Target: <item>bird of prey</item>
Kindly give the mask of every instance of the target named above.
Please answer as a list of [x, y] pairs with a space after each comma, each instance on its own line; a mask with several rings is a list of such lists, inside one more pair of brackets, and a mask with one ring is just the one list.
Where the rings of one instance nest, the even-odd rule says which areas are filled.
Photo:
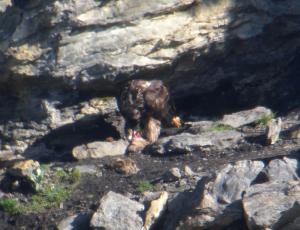
[[[126, 121], [126, 131], [128, 139], [130, 140], [133, 148], [133, 152], [141, 150], [148, 144], [153, 143], [158, 139], [160, 132], [162, 121], [173, 123], [173, 125], [179, 127], [180, 125], [180, 121], [178, 117], [172, 117], [169, 92], [166, 86], [164, 86], [163, 82], [159, 80], [153, 80], [149, 81], [143, 80], [130, 80], [122, 90], [119, 99], [119, 109]], [[142, 146], [135, 148], [133, 147], [138, 145]]]

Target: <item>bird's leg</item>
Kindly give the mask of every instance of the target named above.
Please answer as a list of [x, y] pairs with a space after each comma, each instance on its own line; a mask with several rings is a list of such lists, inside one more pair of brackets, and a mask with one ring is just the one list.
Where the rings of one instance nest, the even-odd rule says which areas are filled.
[[145, 134], [144, 132], [146, 139], [150, 142], [148, 143], [152, 143], [156, 142], [160, 134], [161, 126], [161, 122], [158, 120], [152, 117], [148, 117], [146, 121], [145, 127], [144, 130]]

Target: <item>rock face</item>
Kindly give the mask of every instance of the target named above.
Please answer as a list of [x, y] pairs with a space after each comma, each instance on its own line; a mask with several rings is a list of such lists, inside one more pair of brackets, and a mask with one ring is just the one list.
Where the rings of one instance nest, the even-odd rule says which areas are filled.
[[268, 228], [273, 229], [281, 229], [282, 227], [286, 227], [289, 223], [293, 222], [295, 219], [300, 217], [299, 213], [300, 209], [299, 200], [300, 202], [300, 182], [292, 181], [290, 182], [284, 181], [280, 182], [273, 182], [255, 185], [250, 187], [246, 192], [243, 199], [243, 206], [245, 213], [247, 224], [250, 229], [264, 229]]
[[143, 225], [142, 218], [137, 214], [145, 209], [143, 205], [124, 196], [113, 192], [109, 192], [101, 199], [99, 208], [92, 217], [90, 224], [93, 229], [121, 230], [138, 230], [142, 229]]
[[[300, 5], [294, 0], [282, 2], [273, 0], [247, 1], [164, 0], [149, 3], [133, 0], [109, 1], [80, 0], [6, 1], [0, 3], [0, 82], [0, 101], [0, 137], [4, 142], [1, 150], [16, 153], [23, 153], [37, 140], [53, 130], [79, 122], [84, 118], [94, 116], [99, 110], [89, 102], [91, 98], [104, 95], [115, 95], [119, 89], [119, 84], [133, 78], [157, 78], [165, 80], [175, 98], [184, 98], [185, 105], [207, 103], [208, 97], [216, 107], [262, 104], [294, 106], [299, 98], [297, 85], [299, 85], [298, 72], [299, 27]], [[199, 100], [186, 100], [185, 96], [198, 95]]]

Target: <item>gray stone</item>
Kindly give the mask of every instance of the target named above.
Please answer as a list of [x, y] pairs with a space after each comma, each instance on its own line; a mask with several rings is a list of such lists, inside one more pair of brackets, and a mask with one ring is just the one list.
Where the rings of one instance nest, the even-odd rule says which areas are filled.
[[237, 143], [242, 139], [242, 134], [234, 130], [228, 130], [230, 131], [214, 132], [208, 132], [197, 134], [184, 133], [172, 136], [159, 139], [150, 149], [159, 154], [172, 153], [172, 152], [185, 153], [189, 153], [195, 150], [199, 150], [202, 147], [210, 147], [218, 149], [222, 149], [233, 146]]
[[[264, 166], [264, 163], [260, 161], [252, 161], [246, 160], [237, 162], [234, 164], [230, 164], [217, 173], [215, 179], [205, 184], [204, 188], [198, 196], [201, 199], [195, 201], [195, 209], [191, 210], [191, 214], [181, 223], [180, 229], [200, 229], [210, 227], [215, 227], [220, 226], [225, 227], [234, 221], [239, 219], [242, 217], [243, 213], [241, 205], [241, 201], [243, 192], [250, 187], [252, 180], [253, 182]], [[197, 211], [201, 209], [201, 213]]]
[[245, 194], [243, 198], [243, 206], [245, 214], [245, 218], [247, 222], [249, 229], [264, 229], [268, 228], [273, 229], [280, 229], [297, 220], [300, 216], [300, 181], [289, 181], [291, 182], [283, 181], [274, 181], [268, 183], [258, 184], [254, 185], [247, 189]]
[[284, 159], [275, 159], [270, 161], [269, 163], [263, 171], [269, 181], [284, 181], [295, 180], [299, 180], [299, 175], [297, 174], [298, 170], [298, 165], [299, 163], [297, 159], [293, 159], [286, 157], [282, 158]]
[[101, 141], [89, 143], [85, 145], [78, 146], [73, 149], [72, 152], [73, 157], [78, 160], [89, 158], [101, 158], [107, 156], [113, 156], [124, 155], [126, 151], [128, 145], [128, 141], [121, 140], [117, 141], [107, 142]]
[[81, 214], [78, 214], [67, 217], [58, 223], [57, 228], [59, 230], [73, 230], [88, 229], [89, 227], [89, 223], [90, 217], [87, 215]]
[[166, 182], [170, 182], [179, 180], [181, 177], [180, 169], [175, 167], [173, 168], [172, 168], [165, 173], [164, 172], [163, 179]]
[[143, 221], [139, 213], [144, 210], [143, 204], [139, 203], [128, 198], [122, 195], [109, 191], [100, 201], [100, 205], [96, 212], [93, 215], [90, 224], [93, 229], [97, 229], [118, 230], [141, 230], [143, 226]]
[[191, 177], [195, 175], [195, 171], [194, 173], [193, 171], [190, 167], [186, 165], [184, 168], [184, 175], [187, 177]]
[[79, 171], [80, 173], [87, 174], [95, 174], [99, 173], [99, 171], [95, 165], [79, 165], [75, 166], [75, 169]]
[[227, 115], [224, 115], [223, 119], [220, 122], [221, 124], [228, 125], [232, 127], [236, 128], [240, 127], [244, 125], [250, 124], [259, 120], [264, 116], [268, 116], [271, 115], [271, 110], [264, 107], [255, 107], [257, 108], [242, 111]]

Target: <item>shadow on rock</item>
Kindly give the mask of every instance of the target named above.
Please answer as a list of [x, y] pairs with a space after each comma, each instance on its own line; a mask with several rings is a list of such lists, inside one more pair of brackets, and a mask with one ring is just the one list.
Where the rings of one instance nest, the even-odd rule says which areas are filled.
[[54, 161], [68, 161], [72, 160], [71, 152], [74, 147], [80, 145], [89, 143], [95, 141], [103, 141], [107, 138], [120, 139], [120, 134], [113, 125], [105, 121], [105, 116], [89, 116], [81, 119], [73, 123], [65, 125], [59, 128], [53, 130], [48, 134], [34, 142], [24, 153], [25, 158], [29, 158], [36, 159], [43, 162]]

